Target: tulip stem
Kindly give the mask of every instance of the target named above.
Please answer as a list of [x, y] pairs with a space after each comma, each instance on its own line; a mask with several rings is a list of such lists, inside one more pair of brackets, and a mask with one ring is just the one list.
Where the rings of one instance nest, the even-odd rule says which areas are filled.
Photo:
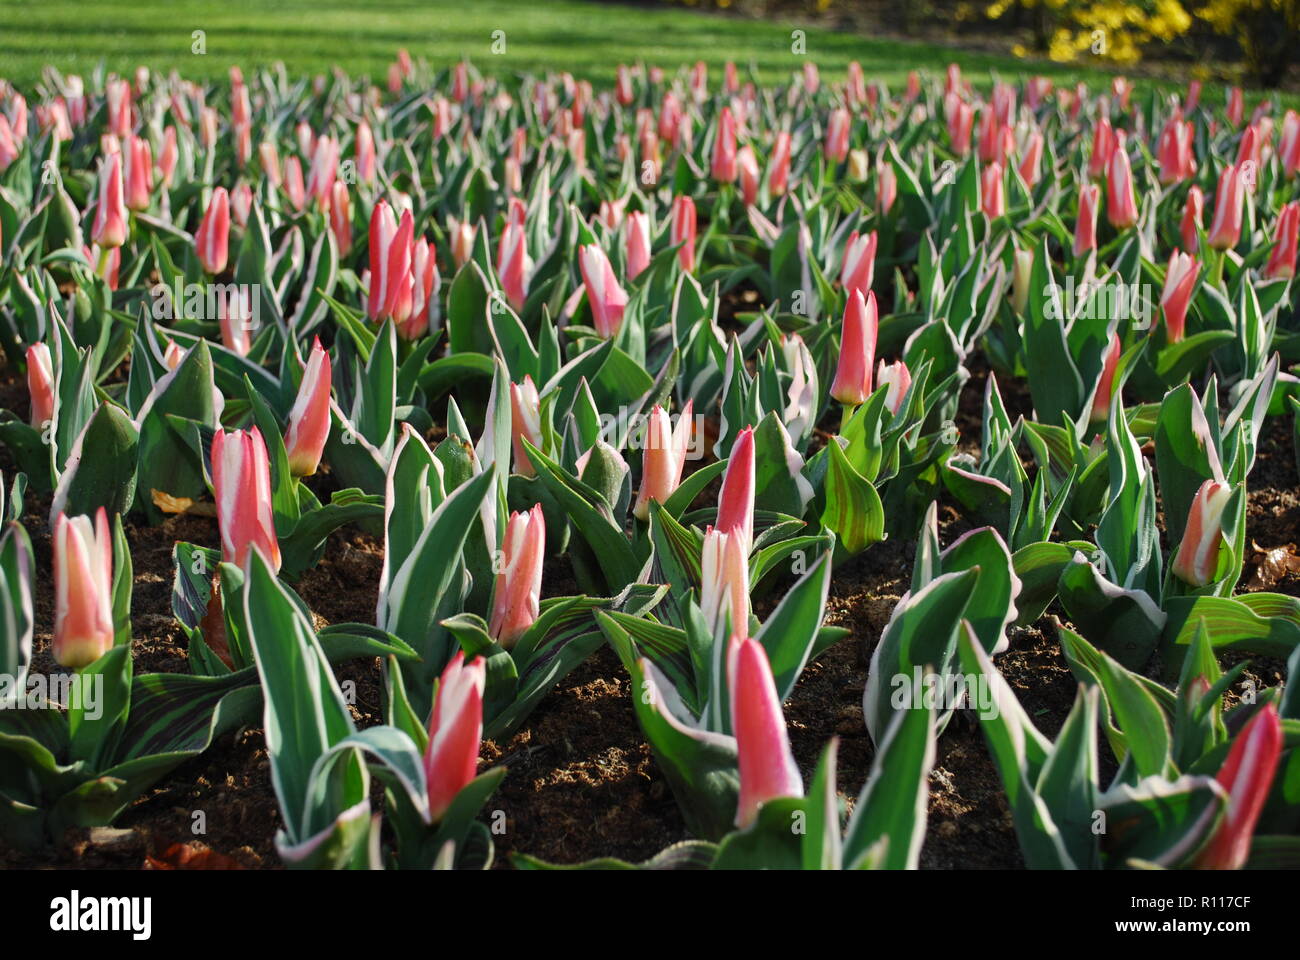
[[1216, 250], [1212, 256], [1210, 281], [1214, 287], [1222, 287], [1222, 280], [1226, 251], [1218, 251]]
[[110, 259], [113, 247], [104, 246], [99, 249], [98, 261], [96, 269], [96, 272], [102, 279], [107, 277], [109, 259]]
[[842, 406], [842, 418], [840, 428], [841, 435], [847, 427], [850, 420], [858, 407], [856, 404], [844, 403]]

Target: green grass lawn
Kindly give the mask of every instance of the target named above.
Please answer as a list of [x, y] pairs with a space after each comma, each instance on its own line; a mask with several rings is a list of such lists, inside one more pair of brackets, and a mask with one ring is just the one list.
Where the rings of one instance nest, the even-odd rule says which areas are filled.
[[[279, 0], [261, 3], [248, 0], [0, 0], [0, 74], [23, 86], [35, 82], [46, 63], [67, 71], [89, 73], [102, 60], [111, 70], [126, 72], [141, 64], [164, 71], [176, 68], [189, 78], [218, 78], [235, 62], [246, 68], [282, 59], [292, 73], [322, 71], [335, 64], [349, 72], [381, 78], [399, 46], [440, 66], [467, 56], [485, 72], [500, 74], [562, 68], [601, 84], [611, 83], [616, 64], [641, 59], [670, 69], [701, 58], [717, 69], [727, 60], [754, 65], [765, 82], [785, 80], [804, 58], [791, 52], [791, 24], [716, 17], [678, 8], [628, 6], [572, 0], [385, 0], [345, 3], [340, 0]], [[938, 70], [954, 59], [972, 74], [995, 70], [1009, 76], [1040, 71], [1063, 83], [1082, 78], [1095, 85], [1107, 82], [1106, 74], [929, 45], [823, 30], [807, 30], [807, 54], [838, 78], [849, 60], [861, 60], [868, 77], [899, 85], [913, 67]], [[505, 30], [507, 52], [495, 56], [490, 50], [494, 30]], [[205, 31], [206, 55], [191, 53], [195, 30]]]

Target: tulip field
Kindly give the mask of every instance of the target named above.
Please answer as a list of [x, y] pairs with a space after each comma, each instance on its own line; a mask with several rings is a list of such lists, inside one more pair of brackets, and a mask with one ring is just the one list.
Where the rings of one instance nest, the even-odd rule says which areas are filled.
[[1294, 284], [1300, 223], [1300, 115], [1263, 94], [1092, 84], [918, 69], [899, 84], [808, 63], [775, 84], [744, 68], [631, 62], [597, 82], [558, 72], [493, 74], [487, 61], [434, 62], [399, 49], [381, 77], [235, 68], [215, 82], [155, 70], [60, 72], [0, 93], [0, 865], [15, 867], [414, 869], [900, 869], [989, 866], [1040, 869], [1230, 869], [1300, 865], [1300, 652], [1300, 321]]

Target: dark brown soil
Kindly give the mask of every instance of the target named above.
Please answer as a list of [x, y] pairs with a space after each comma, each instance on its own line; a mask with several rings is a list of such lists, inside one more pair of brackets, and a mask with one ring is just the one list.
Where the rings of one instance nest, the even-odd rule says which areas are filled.
[[[504, 812], [507, 828], [496, 840], [498, 867], [516, 851], [567, 864], [607, 855], [638, 861], [687, 836], [682, 818], [634, 719], [626, 675], [611, 650], [602, 649], [555, 688], [520, 731], [504, 744], [484, 743], [483, 764], [504, 763], [510, 771], [486, 810]], [[204, 755], [184, 764], [131, 807], [113, 830], [70, 830], [58, 845], [35, 857], [0, 849], [0, 867], [210, 868], [220, 866], [279, 868], [273, 842], [279, 821], [261, 729], [248, 728], [224, 736]], [[889, 540], [835, 571], [828, 611], [829, 622], [849, 628], [851, 635], [808, 666], [786, 707], [794, 752], [809, 778], [828, 738], [839, 736], [839, 789], [849, 805], [863, 786], [874, 752], [863, 722], [861, 700], [870, 654], [910, 578], [914, 545]], [[1005, 798], [976, 721], [958, 712], [940, 740], [931, 787], [929, 830], [920, 859], [925, 868], [1014, 868], [1022, 865]], [[136, 671], [187, 671], [184, 637], [171, 616], [172, 546], [178, 539], [216, 546], [215, 522], [202, 517], [177, 517], [156, 528], [127, 525], [135, 567], [134, 619]], [[1289, 422], [1279, 419], [1267, 424], [1253, 476], [1248, 525], [1260, 552], [1248, 560], [1242, 586], [1300, 595], [1300, 572], [1269, 553], [1295, 555], [1298, 484]], [[367, 535], [345, 531], [331, 537], [323, 562], [296, 585], [321, 624], [373, 620], [383, 546]], [[997, 665], [1044, 734], [1054, 737], [1070, 709], [1076, 689], [1048, 617], [1017, 632]], [[29, 497], [25, 522], [35, 545], [37, 568], [37, 668], [51, 669], [47, 651], [52, 620], [46, 498]], [[355, 685], [354, 716], [362, 726], [382, 722], [382, 689], [378, 660], [341, 666], [338, 677]], [[985, 369], [976, 367], [961, 401], [963, 444], [977, 444]], [[573, 593], [572, 574], [561, 560], [547, 565], [544, 594]], [[969, 527], [950, 505], [943, 505], [941, 538], [946, 543]], [[1282, 665], [1258, 661], [1250, 670], [1257, 683], [1274, 684], [1282, 678]], [[1028, 397], [1013, 384], [1001, 385], [1011, 416], [1028, 411]], [[19, 411], [21, 388], [0, 381], [0, 404]], [[12, 465], [0, 450], [0, 466], [11, 475]], [[1248, 584], [1263, 566], [1263, 581]], [[206, 832], [196, 832], [200, 811]]]

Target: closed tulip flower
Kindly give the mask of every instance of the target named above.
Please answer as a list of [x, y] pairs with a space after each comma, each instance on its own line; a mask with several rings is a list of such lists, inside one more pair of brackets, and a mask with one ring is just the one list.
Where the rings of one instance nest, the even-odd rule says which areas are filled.
[[700, 604], [705, 624], [713, 635], [718, 636], [722, 631], [747, 632], [750, 608], [748, 555], [741, 530], [737, 528], [726, 531], [709, 526], [703, 539], [701, 559], [701, 591]]
[[89, 516], [68, 517], [61, 513], [55, 517], [53, 545], [55, 605], [53, 652], [56, 662], [65, 667], [79, 669], [92, 664], [112, 648], [114, 641], [112, 598], [112, 541], [105, 509], [100, 506], [93, 521]]
[[740, 785], [736, 825], [742, 829], [753, 824], [762, 804], [777, 798], [803, 796], [803, 783], [792, 753], [779, 697], [766, 652], [758, 641], [737, 636], [731, 642], [728, 659], [731, 726], [736, 739]]
[[1277, 221], [1274, 245], [1263, 272], [1264, 277], [1271, 280], [1294, 277], [1296, 268], [1298, 229], [1300, 225], [1300, 202], [1293, 201], [1284, 206]]
[[533, 268], [533, 262], [527, 251], [527, 241], [525, 228], [521, 224], [509, 223], [505, 228], [500, 247], [499, 271], [502, 287], [511, 306], [517, 311], [521, 310], [526, 302], [529, 285]]
[[1166, 323], [1168, 341], [1173, 344], [1183, 339], [1187, 315], [1200, 266], [1191, 255], [1175, 250], [1170, 257], [1160, 303]]
[[1094, 184], [1082, 184], [1079, 191], [1079, 200], [1073, 247], [1074, 256], [1079, 257], [1096, 248], [1096, 235], [1097, 207], [1100, 195], [1099, 187]]
[[290, 471], [295, 476], [301, 477], [314, 475], [320, 462], [330, 427], [330, 405], [332, 370], [329, 356], [316, 337], [293, 407], [290, 412], [285, 443]]
[[847, 109], [841, 107], [831, 112], [828, 122], [824, 148], [827, 158], [835, 163], [842, 163], [848, 155], [851, 119]]
[[782, 196], [786, 191], [788, 186], [791, 156], [791, 138], [789, 133], [783, 130], [777, 133], [771, 154], [769, 158], [768, 173], [769, 192], [774, 196]]
[[728, 464], [720, 492], [716, 526], [723, 531], [739, 531], [746, 557], [753, 546], [753, 520], [755, 489], [755, 463], [754, 432], [753, 427], [747, 427], [738, 434], [728, 458]]
[[237, 430], [229, 433], [219, 427], [213, 438], [211, 452], [212, 477], [224, 560], [243, 568], [253, 545], [258, 547], [274, 570], [279, 571], [281, 559], [273, 518], [268, 452], [260, 431], [254, 426], [250, 431]]
[[1275, 704], [1269, 701], [1254, 714], [1234, 740], [1225, 761], [1216, 778], [1229, 796], [1224, 818], [1215, 834], [1197, 858], [1197, 866], [1203, 869], [1241, 869], [1248, 860], [1255, 828], [1269, 795], [1284, 746], [1282, 723]]
[[846, 244], [840, 277], [842, 285], [848, 294], [856, 291], [865, 296], [871, 291], [874, 279], [874, 262], [878, 246], [878, 237], [875, 230], [861, 235], [855, 230], [850, 235]]
[[1123, 148], [1117, 148], [1112, 155], [1108, 169], [1107, 186], [1107, 213], [1109, 222], [1118, 230], [1125, 230], [1137, 224], [1138, 216], [1130, 163], [1127, 153]]
[[525, 375], [523, 382], [510, 385], [512, 417], [511, 434], [515, 473], [525, 476], [535, 476], [535, 470], [522, 443], [524, 439], [540, 450], [542, 442], [539, 395], [530, 375]]
[[588, 244], [579, 248], [579, 265], [597, 334], [606, 339], [616, 337], [622, 326], [624, 312], [628, 301], [628, 295], [620, 284], [604, 251], [594, 244]]
[[1031, 131], [1026, 141], [1018, 168], [1018, 171], [1028, 187], [1032, 190], [1039, 182], [1044, 141], [1042, 131], [1036, 128]]
[[472, 256], [477, 230], [475, 225], [467, 221], [459, 221], [454, 218], [449, 218], [449, 231], [453, 260], [457, 268], [462, 267]]
[[133, 135], [127, 138], [125, 155], [126, 165], [125, 203], [128, 209], [139, 211], [148, 210], [153, 184], [153, 166], [151, 149], [148, 142], [142, 138]]
[[380, 200], [375, 206], [371, 217], [369, 237], [370, 271], [370, 283], [367, 300], [367, 314], [372, 321], [379, 322], [390, 319], [400, 326], [409, 316], [412, 304], [412, 288], [411, 273], [413, 238], [413, 217], [409, 210], [403, 210], [400, 221], [396, 220], [386, 201]]
[[329, 215], [329, 227], [341, 257], [351, 252], [352, 241], [351, 204], [347, 184], [339, 179], [333, 186]]
[[1212, 479], [1204, 482], [1198, 490], [1191, 505], [1182, 539], [1171, 566], [1173, 574], [1190, 586], [1199, 588], [1212, 583], [1216, 577], [1219, 559], [1220, 547], [1223, 542], [1223, 514], [1232, 496], [1232, 488], [1225, 482]]
[[678, 254], [679, 262], [684, 271], [693, 272], [695, 268], [695, 243], [697, 226], [696, 211], [693, 199], [687, 196], [677, 196], [673, 202], [671, 216], [671, 242], [675, 245], [681, 244]]
[[476, 772], [483, 724], [482, 703], [486, 680], [485, 661], [479, 656], [467, 665], [463, 651], [457, 650], [440, 677], [431, 713], [427, 748], [424, 757], [430, 819], [434, 824], [441, 820], [459, 792], [473, 780]]
[[511, 513], [502, 544], [503, 563], [495, 581], [489, 632], [503, 647], [509, 650], [536, 620], [539, 614], [543, 563], [545, 554], [545, 526], [541, 505], [537, 504], [530, 511]]
[[52, 422], [55, 414], [56, 395], [50, 350], [45, 343], [41, 342], [28, 347], [26, 352], [27, 378], [31, 409], [30, 420], [31, 426], [42, 431], [46, 424]]
[[1103, 367], [1090, 411], [1090, 421], [1094, 423], [1107, 421], [1114, 389], [1114, 384], [1119, 361], [1122, 355], [1120, 339], [1117, 334], [1112, 334], [1110, 342], [1103, 357]]
[[890, 212], [895, 202], [897, 194], [897, 176], [892, 163], [882, 160], [877, 165], [877, 208], [880, 215], [887, 216]]
[[1095, 124], [1093, 134], [1092, 149], [1089, 160], [1088, 173], [1091, 178], [1098, 178], [1107, 172], [1116, 147], [1116, 138], [1111, 125], [1109, 119], [1103, 116]]
[[723, 107], [719, 118], [712, 156], [711, 168], [712, 178], [721, 183], [733, 183], [737, 178], [738, 171], [735, 120], [730, 107]]
[[442, 282], [436, 260], [436, 247], [422, 236], [413, 247], [411, 280], [412, 288], [411, 311], [406, 321], [398, 325], [397, 331], [399, 336], [407, 340], [416, 340], [430, 334], [437, 315], [437, 296]]
[[1034, 255], [1032, 251], [1026, 250], [1018, 250], [1013, 253], [1012, 296], [1012, 304], [1015, 311], [1019, 314], [1024, 314], [1027, 308], [1030, 291]]
[[691, 437], [692, 425], [693, 401], [688, 401], [681, 413], [674, 429], [668, 413], [658, 404], [652, 410], [646, 426], [641, 483], [633, 509], [634, 516], [643, 521], [649, 520], [649, 504], [652, 499], [662, 505], [679, 486]]
[[628, 278], [632, 281], [648, 267], [652, 258], [649, 216], [641, 211], [633, 211], [625, 219], [626, 255]]
[[114, 248], [122, 246], [126, 241], [128, 233], [127, 222], [127, 211], [125, 205], [121, 154], [115, 153], [106, 157], [100, 164], [98, 187], [98, 201], [92, 229], [92, 242], [102, 248]]
[[981, 209], [991, 219], [1003, 216], [1005, 212], [1005, 198], [1003, 168], [1001, 164], [995, 161], [987, 165], [981, 172]]
[[195, 235], [196, 254], [205, 272], [214, 276], [221, 274], [226, 268], [228, 260], [229, 237], [231, 217], [229, 196], [225, 187], [217, 187], [213, 191], [203, 218]]
[[1221, 174], [1216, 192], [1214, 216], [1206, 240], [1213, 249], [1225, 251], [1236, 246], [1241, 234], [1245, 186], [1241, 167], [1229, 166]]
[[892, 414], [897, 415], [901, 408], [912, 382], [910, 372], [905, 362], [900, 360], [888, 365], [883, 359], [878, 364], [876, 383], [877, 388], [887, 387], [885, 404]]
[[863, 403], [870, 394], [878, 323], [876, 300], [873, 292], [869, 292], [864, 300], [861, 291], [855, 289], [850, 292], [843, 320], [840, 351], [835, 378], [830, 391], [832, 397], [846, 406], [855, 407]]
[[1194, 184], [1189, 190], [1180, 224], [1180, 234], [1184, 247], [1188, 253], [1196, 253], [1199, 248], [1199, 232], [1202, 228], [1202, 221], [1204, 201], [1204, 193]]
[[752, 147], [747, 144], [738, 151], [737, 160], [743, 205], [753, 206], [757, 201], [760, 177], [760, 171], [756, 156]]

